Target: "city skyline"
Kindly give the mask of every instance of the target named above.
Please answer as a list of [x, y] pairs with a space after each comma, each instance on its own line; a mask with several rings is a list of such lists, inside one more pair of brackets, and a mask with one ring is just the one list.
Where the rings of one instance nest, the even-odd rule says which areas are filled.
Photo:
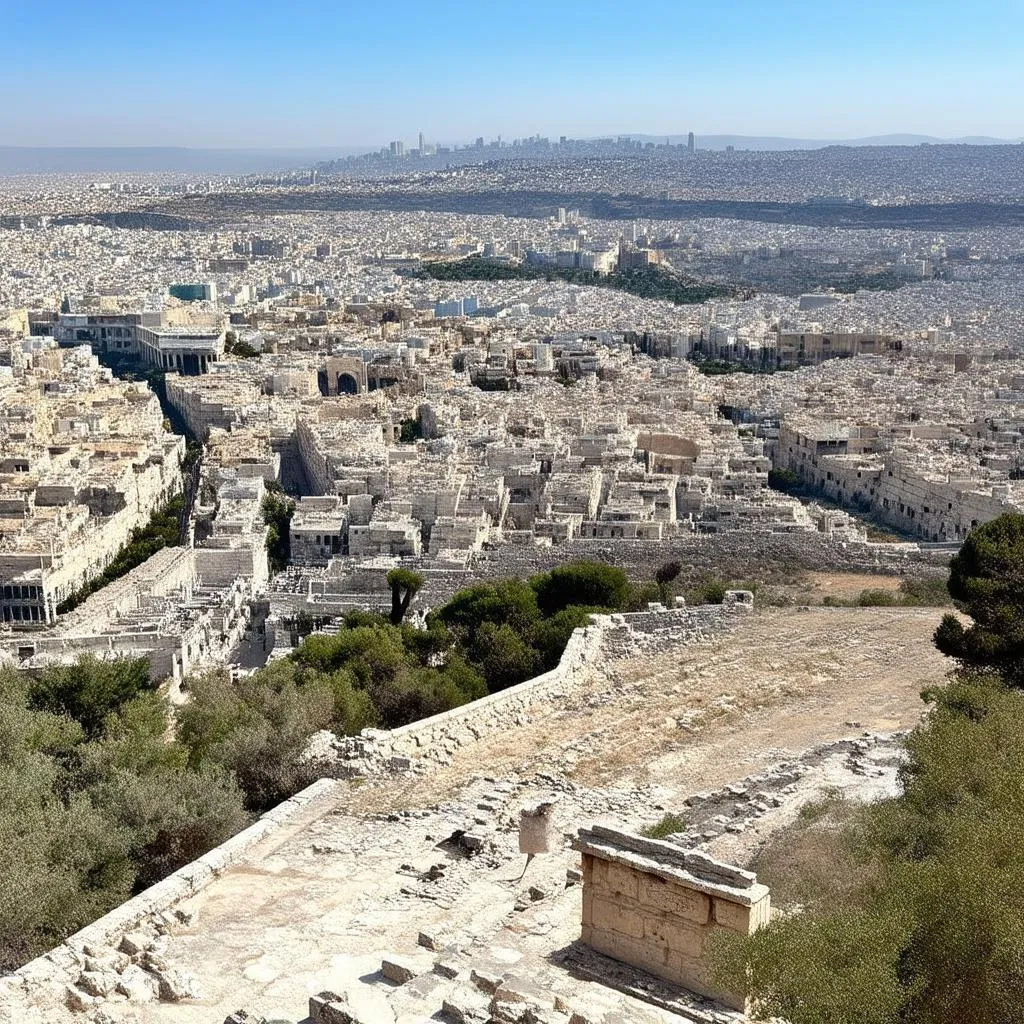
[[[892, 9], [874, 1], [851, 11], [824, 10], [801, 0], [766, 7], [742, 0], [708, 11], [657, 2], [632, 21], [614, 4], [519, 4], [514, 22], [455, 1], [422, 8], [397, 0], [366, 10], [335, 9], [318, 1], [289, 10], [245, 8], [231, 0], [211, 11], [186, 2], [169, 21], [127, 3], [107, 2], [86, 11], [63, 0], [46, 12], [25, 5], [9, 17], [11, 38], [42, 38], [58, 23], [63, 46], [88, 52], [90, 59], [42, 62], [31, 47], [16, 48], [0, 72], [0, 84], [19, 99], [0, 114], [0, 140], [14, 146], [169, 146], [235, 148], [308, 147], [374, 149], [398, 137], [414, 143], [420, 130], [436, 142], [471, 140], [479, 135], [591, 137], [620, 134], [734, 134], [830, 140], [908, 132], [946, 138], [986, 136], [1020, 138], [1014, 44], [1024, 26], [1020, 5], [998, 0], [965, 8], [949, 2]], [[96, 63], [113, 66], [102, 75], [89, 70]]]

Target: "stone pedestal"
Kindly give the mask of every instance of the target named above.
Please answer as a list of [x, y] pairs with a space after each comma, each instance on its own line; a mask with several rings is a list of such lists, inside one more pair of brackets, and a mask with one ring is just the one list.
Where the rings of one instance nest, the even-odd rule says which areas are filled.
[[747, 935], [768, 922], [770, 915], [770, 891], [752, 873], [714, 860], [698, 851], [685, 851], [673, 844], [599, 826], [581, 831], [575, 845], [583, 855], [583, 910], [582, 941], [599, 952], [699, 994], [713, 998], [734, 1009], [746, 1009], [742, 996], [718, 990], [711, 982], [706, 943], [717, 933], [725, 931]]

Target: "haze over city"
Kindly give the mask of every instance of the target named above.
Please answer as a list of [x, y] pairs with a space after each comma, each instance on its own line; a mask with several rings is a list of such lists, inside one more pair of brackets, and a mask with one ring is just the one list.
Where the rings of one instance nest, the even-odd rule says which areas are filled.
[[0, 111], [0, 141], [13, 146], [376, 147], [395, 137], [410, 140], [421, 130], [445, 144], [478, 137], [685, 133], [844, 139], [904, 132], [946, 138], [985, 136], [1011, 139], [1021, 137], [1019, 47], [1024, 34], [1024, 10], [1018, 2], [888, 4], [875, 0], [855, 5], [741, 0], [713, 5], [654, 0], [639, 15], [610, 0], [584, 4], [527, 0], [513, 8], [461, 2], [336, 4], [319, 0], [293, 5], [183, 2], [171, 11], [133, 2], [86, 4], [62, 0], [50, 5], [16, 4], [4, 19], [8, 38], [59, 39], [64, 59], [42, 62], [35, 47], [13, 47], [0, 68], [0, 90], [19, 100]]

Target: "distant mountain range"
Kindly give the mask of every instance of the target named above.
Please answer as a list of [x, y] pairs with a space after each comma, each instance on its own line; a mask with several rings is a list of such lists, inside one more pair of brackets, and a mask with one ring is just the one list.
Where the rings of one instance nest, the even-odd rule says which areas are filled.
[[[292, 170], [340, 157], [367, 152], [368, 146], [247, 149], [167, 147], [34, 147], [0, 146], [0, 176], [43, 173], [108, 174], [150, 172], [174, 172], [196, 174], [243, 174]], [[948, 139], [909, 134], [895, 134], [844, 140], [823, 140], [731, 135], [696, 135], [696, 148], [708, 150], [724, 150], [731, 145], [737, 150], [769, 151], [822, 149], [831, 146], [916, 146], [924, 144], [1007, 145], [1024, 141], [977, 136]], [[685, 144], [687, 135], [663, 136], [628, 134], [635, 141], [660, 143]]]

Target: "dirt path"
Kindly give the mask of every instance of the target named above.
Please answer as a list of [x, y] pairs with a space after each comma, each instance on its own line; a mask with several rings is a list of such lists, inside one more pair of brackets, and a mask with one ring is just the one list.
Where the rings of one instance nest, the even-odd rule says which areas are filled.
[[[635, 786], [650, 783], [688, 791], [718, 786], [808, 747], [865, 730], [890, 731], [913, 727], [924, 709], [919, 695], [924, 686], [941, 681], [951, 664], [934, 649], [930, 639], [942, 613], [934, 609], [865, 608], [769, 609], [741, 622], [737, 630], [710, 642], [604, 663], [585, 686], [553, 705], [536, 708], [509, 728], [455, 752], [451, 764], [413, 782], [391, 781], [383, 792], [375, 786], [366, 806], [410, 807], [448, 798], [467, 780], [480, 774], [555, 772], [583, 785]], [[360, 811], [363, 800], [357, 794], [351, 809]]]

